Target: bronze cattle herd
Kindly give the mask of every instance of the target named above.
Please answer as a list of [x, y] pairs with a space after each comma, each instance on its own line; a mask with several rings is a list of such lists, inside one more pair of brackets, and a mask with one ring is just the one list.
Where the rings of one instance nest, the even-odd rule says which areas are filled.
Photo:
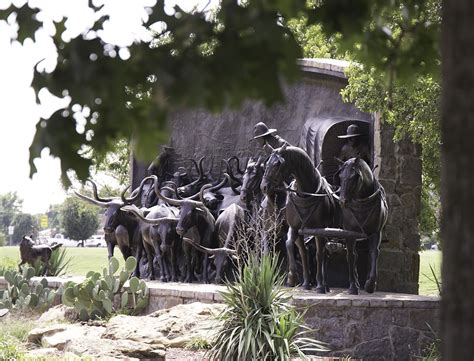
[[[119, 198], [99, 198], [96, 185], [92, 182], [94, 197], [75, 193], [81, 198], [105, 209], [106, 220], [104, 228], [110, 258], [117, 245], [125, 258], [133, 254], [139, 260], [135, 275], [168, 282], [221, 282], [226, 278], [231, 279], [241, 252], [235, 241], [245, 233], [260, 240], [263, 252], [280, 249], [287, 265], [287, 285], [310, 289], [312, 285], [319, 294], [330, 290], [324, 276], [328, 244], [336, 242], [346, 249], [349, 272], [349, 294], [359, 294], [356, 243], [361, 239], [367, 240], [369, 248], [368, 276], [364, 286], [366, 292], [373, 293], [376, 285], [377, 263], [382, 230], [387, 218], [387, 205], [383, 188], [375, 178], [368, 164], [361, 158], [351, 158], [341, 163], [336, 175], [337, 185], [330, 185], [320, 173], [304, 150], [287, 144], [274, 149], [267, 143], [264, 154], [255, 159], [250, 159], [242, 170], [237, 157], [226, 160], [227, 170], [220, 179], [213, 179], [211, 173], [203, 170], [204, 157], [194, 163], [198, 176], [193, 179], [190, 172], [181, 167], [172, 176], [162, 177], [153, 174], [144, 178], [139, 186], [127, 198], [125, 189]], [[281, 223], [280, 237], [270, 237], [265, 231], [265, 227], [271, 227], [270, 221]], [[263, 232], [248, 226], [257, 217], [264, 220]], [[308, 246], [315, 246], [315, 262], [309, 262]], [[316, 263], [315, 272], [309, 268]], [[281, 245], [269, 244], [275, 241]]]

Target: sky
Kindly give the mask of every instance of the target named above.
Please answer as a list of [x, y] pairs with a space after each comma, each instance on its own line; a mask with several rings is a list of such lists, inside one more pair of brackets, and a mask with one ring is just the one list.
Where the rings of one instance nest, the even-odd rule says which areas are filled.
[[[41, 158], [34, 160], [38, 172], [29, 179], [29, 147], [34, 137], [36, 124], [39, 120], [40, 115], [47, 116], [70, 100], [53, 97], [49, 92], [40, 92], [40, 107], [36, 103], [34, 91], [30, 86], [33, 78], [33, 68], [40, 60], [45, 59], [41, 64], [48, 72], [55, 68], [57, 52], [50, 36], [54, 33], [53, 20], [59, 20], [63, 17], [67, 17], [65, 38], [72, 38], [82, 33], [92, 25], [94, 14], [88, 7], [88, 0], [30, 0], [30, 5], [41, 9], [40, 18], [45, 21], [44, 27], [35, 33], [35, 42], [28, 38], [23, 44], [10, 41], [11, 34], [16, 32], [15, 20], [0, 21], [0, 180], [0, 194], [16, 192], [23, 201], [23, 212], [34, 214], [45, 213], [51, 204], [61, 204], [67, 195], [60, 182], [60, 161], [50, 156], [48, 150], [43, 150]], [[100, 36], [106, 41], [125, 48], [122, 56], [126, 56], [126, 47], [136, 39], [145, 39], [148, 35], [141, 25], [142, 21], [147, 15], [144, 7], [155, 5], [156, 0], [93, 0], [96, 5], [104, 4], [104, 11], [110, 14], [110, 20], [106, 23]], [[166, 0], [165, 5], [166, 13], [173, 13], [172, 7], [177, 3], [187, 12], [197, 6], [199, 10], [206, 6], [209, 10], [219, 0]], [[16, 6], [22, 6], [26, 0], [10, 1], [0, 0], [0, 10], [5, 9], [13, 2]]]

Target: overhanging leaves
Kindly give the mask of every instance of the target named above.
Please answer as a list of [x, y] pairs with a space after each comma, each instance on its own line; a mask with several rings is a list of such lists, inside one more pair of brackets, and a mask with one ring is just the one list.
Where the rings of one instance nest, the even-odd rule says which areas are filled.
[[[429, 72], [437, 66], [438, 52], [436, 45], [436, 22], [430, 21], [431, 14], [425, 4], [433, 0], [398, 0], [387, 3], [381, 0], [361, 0], [356, 2], [344, 0], [317, 1], [318, 8], [308, 7], [305, 1], [272, 0], [251, 0], [241, 3], [234, 0], [222, 0], [219, 8], [212, 16], [201, 12], [187, 13], [176, 6], [174, 15], [164, 13], [164, 1], [158, 1], [145, 25], [160, 23], [163, 31], [156, 35], [153, 43], [137, 42], [128, 47], [130, 58], [125, 61], [116, 55], [121, 49], [104, 42], [90, 33], [65, 43], [60, 36], [65, 23], [59, 23], [54, 40], [59, 52], [58, 65], [52, 74], [36, 73], [33, 84], [36, 92], [45, 87], [58, 97], [66, 89], [72, 100], [67, 113], [59, 112], [49, 119], [40, 122], [30, 152], [30, 164], [35, 172], [33, 160], [47, 146], [51, 153], [61, 158], [62, 170], [74, 169], [82, 180], [87, 178], [91, 161], [81, 152], [82, 144], [94, 148], [97, 154], [104, 154], [117, 139], [134, 137], [133, 143], [137, 155], [143, 158], [153, 158], [157, 143], [166, 141], [166, 119], [171, 110], [186, 108], [201, 108], [217, 112], [229, 107], [237, 108], [247, 99], [258, 99], [269, 105], [283, 100], [281, 80], [291, 81], [297, 79], [298, 71], [296, 60], [302, 56], [302, 50], [285, 24], [290, 18], [306, 15], [310, 23], [320, 23], [324, 31], [332, 36], [337, 34], [343, 50], [349, 48], [357, 53], [358, 60], [378, 68], [390, 69], [390, 73], [403, 77], [413, 69]], [[22, 37], [34, 33], [34, 15], [27, 6], [19, 19]], [[107, 17], [106, 13], [92, 26], [94, 31], [102, 29]], [[78, 111], [85, 124], [82, 132], [75, 130]], [[7, 16], [15, 8], [11, 7], [1, 14]], [[387, 23], [398, 24], [390, 28]]]

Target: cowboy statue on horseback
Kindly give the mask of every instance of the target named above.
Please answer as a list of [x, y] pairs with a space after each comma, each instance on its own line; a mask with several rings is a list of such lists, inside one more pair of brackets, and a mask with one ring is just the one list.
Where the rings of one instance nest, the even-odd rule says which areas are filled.
[[279, 148], [285, 144], [290, 145], [287, 141], [275, 133], [278, 131], [275, 129], [269, 129], [267, 125], [263, 122], [260, 122], [255, 125], [254, 130], [254, 135], [253, 139], [257, 141], [260, 147], [263, 148], [265, 144], [269, 145], [273, 148]]
[[[254, 135], [253, 139], [257, 142], [259, 146], [265, 153], [263, 162], [264, 166], [267, 163], [269, 156], [267, 148], [276, 149], [281, 147], [290, 145], [288, 141], [279, 136], [276, 129], [270, 128], [263, 122], [258, 122], [254, 128]], [[260, 205], [259, 205], [263, 212], [263, 218], [266, 224], [265, 228], [273, 227], [270, 224], [272, 219], [274, 220], [282, 218], [282, 213], [285, 207], [287, 194], [285, 190], [274, 190], [276, 191], [266, 193]], [[268, 253], [271, 247], [269, 238], [267, 232], [263, 232], [262, 237], [263, 249], [264, 253]], [[278, 233], [282, 234], [286, 233], [287, 226], [278, 221], [277, 223], [281, 225]], [[291, 177], [285, 180], [289, 184], [291, 181]]]

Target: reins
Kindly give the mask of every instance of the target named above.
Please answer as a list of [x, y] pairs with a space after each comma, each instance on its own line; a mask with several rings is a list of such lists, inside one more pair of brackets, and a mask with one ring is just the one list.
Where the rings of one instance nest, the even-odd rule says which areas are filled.
[[326, 197], [331, 195], [331, 193], [312, 193], [300, 191], [296, 190], [291, 188], [291, 186], [288, 186], [281, 189], [284, 190], [294, 193], [299, 196], [301, 195], [305, 196], [314, 197]]
[[[325, 197], [329, 196], [333, 194], [333, 192], [329, 187], [327, 193], [312, 193], [296, 190], [291, 188], [291, 184], [283, 187], [277, 187], [272, 190], [277, 191], [286, 191], [294, 193], [298, 195], [299, 196], [320, 197]], [[268, 179], [266, 180], [273, 184], [280, 183], [276, 181], [271, 179], [270, 177], [265, 176], [261, 179]]]

